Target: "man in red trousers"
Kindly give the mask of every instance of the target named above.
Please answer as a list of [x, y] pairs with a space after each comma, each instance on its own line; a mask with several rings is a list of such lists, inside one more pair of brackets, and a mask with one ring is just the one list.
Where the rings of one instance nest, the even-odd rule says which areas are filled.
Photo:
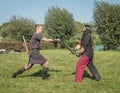
[[78, 52], [77, 56], [81, 56], [80, 57], [76, 65], [76, 71], [75, 78], [75, 82], [82, 82], [82, 80], [85, 68], [86, 68], [87, 65], [88, 67], [95, 78], [96, 80], [100, 80], [101, 78], [101, 77], [97, 71], [97, 70], [94, 65], [92, 61], [94, 55], [92, 45], [92, 44], [91, 29], [89, 25], [85, 25], [83, 29], [83, 34], [82, 38], [75, 48], [72, 50], [72, 54], [73, 54], [80, 48], [81, 48], [79, 54]]

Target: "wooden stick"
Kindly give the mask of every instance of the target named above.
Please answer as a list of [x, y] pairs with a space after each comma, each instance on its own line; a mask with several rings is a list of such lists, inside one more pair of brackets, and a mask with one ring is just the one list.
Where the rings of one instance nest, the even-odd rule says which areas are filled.
[[23, 36], [23, 40], [25, 45], [26, 51], [27, 52], [28, 52], [28, 48], [26, 42], [24, 35]]

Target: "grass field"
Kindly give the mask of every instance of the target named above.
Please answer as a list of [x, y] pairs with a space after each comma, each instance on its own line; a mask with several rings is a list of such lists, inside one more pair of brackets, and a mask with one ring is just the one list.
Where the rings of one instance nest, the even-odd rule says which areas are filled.
[[102, 81], [98, 81], [91, 79], [91, 75], [92, 76], [87, 67], [85, 73], [83, 80], [83, 81], [81, 84], [73, 82], [75, 73], [75, 66], [78, 59], [77, 57], [70, 54], [68, 50], [64, 50], [58, 49], [55, 50], [41, 50], [41, 54], [42, 54], [48, 59], [49, 63], [49, 76], [48, 80], [42, 80], [40, 75], [41, 69], [42, 69], [40, 65], [35, 65], [29, 70], [23, 73], [15, 78], [11, 78], [11, 74], [19, 69], [24, 65], [26, 64], [28, 60], [28, 56], [27, 53], [11, 54], [0, 54], [0, 93], [120, 93], [120, 52], [116, 51], [95, 51], [94, 62], [94, 63], [96, 66], [102, 77]]

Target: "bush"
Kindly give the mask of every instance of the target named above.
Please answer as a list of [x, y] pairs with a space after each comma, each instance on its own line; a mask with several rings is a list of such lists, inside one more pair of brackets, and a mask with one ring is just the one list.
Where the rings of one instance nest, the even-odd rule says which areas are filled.
[[2, 42], [1, 44], [0, 42], [0, 47], [1, 49], [12, 50], [20, 50], [25, 51], [25, 48], [22, 42], [15, 42], [17, 43], [13, 42], [9, 42], [11, 43], [6, 42]]
[[42, 42], [40, 46], [42, 46], [39, 48], [44, 49], [55, 49], [54, 43], [50, 43], [46, 42], [48, 43], [44, 42], [45, 43]]
[[[11, 43], [7, 42], [1, 42], [0, 45], [0, 49], [5, 49], [9, 51], [12, 50], [18, 50], [25, 51], [26, 49], [25, 48], [25, 44], [22, 42], [9, 42]], [[55, 47], [54, 48], [54, 43], [41, 43], [41, 49], [54, 49]], [[29, 42], [27, 44], [29, 50], [30, 46], [30, 43]]]

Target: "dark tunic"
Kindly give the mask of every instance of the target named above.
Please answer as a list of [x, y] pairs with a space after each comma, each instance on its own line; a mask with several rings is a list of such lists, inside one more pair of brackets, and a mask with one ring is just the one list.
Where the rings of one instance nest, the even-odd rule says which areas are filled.
[[83, 55], [85, 55], [89, 57], [91, 60], [93, 57], [93, 53], [92, 42], [92, 38], [90, 34], [86, 33], [85, 32], [82, 38], [82, 46], [85, 50], [83, 53]]
[[43, 57], [39, 52], [40, 48], [40, 44], [42, 37], [41, 33], [40, 35], [36, 33], [34, 33], [31, 40], [30, 44], [31, 54], [29, 59], [29, 63], [34, 64], [42, 64], [46, 62], [47, 61], [46, 58]]

